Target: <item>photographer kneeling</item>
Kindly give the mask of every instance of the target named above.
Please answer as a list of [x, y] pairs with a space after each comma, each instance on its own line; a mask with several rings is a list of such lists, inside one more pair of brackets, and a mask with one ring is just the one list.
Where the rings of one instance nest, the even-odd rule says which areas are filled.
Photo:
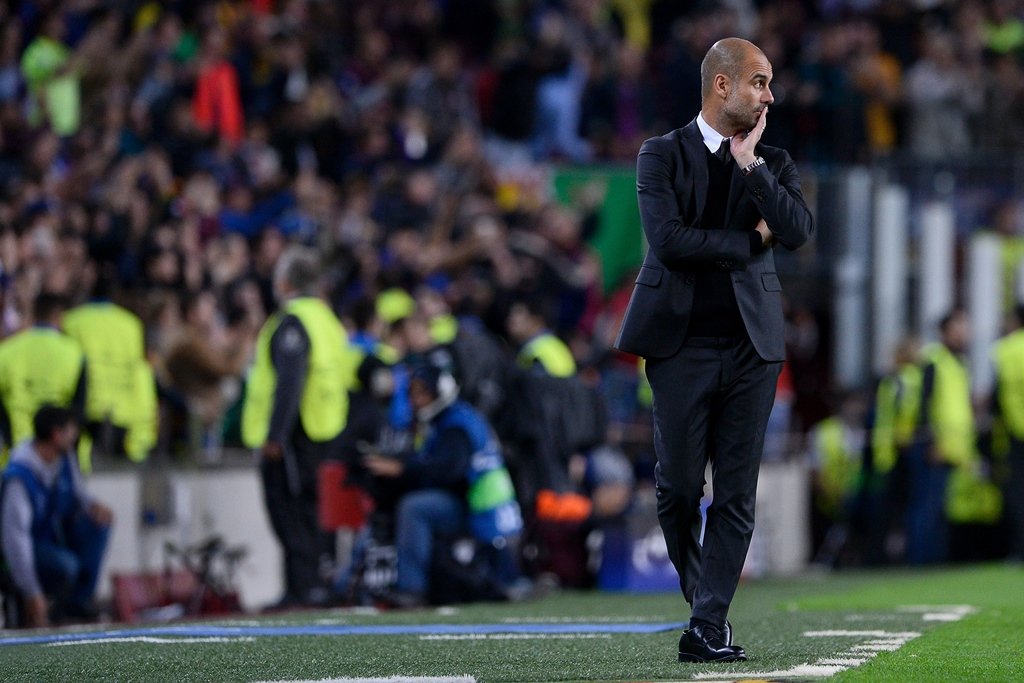
[[450, 374], [432, 366], [421, 366], [411, 376], [408, 393], [419, 423], [418, 449], [405, 457], [388, 457], [375, 454], [366, 455], [362, 462], [373, 475], [394, 479], [400, 491], [395, 514], [395, 532], [398, 574], [396, 584], [387, 601], [396, 607], [423, 605], [430, 596], [430, 569], [438, 544], [469, 533], [478, 543], [479, 551], [487, 555], [496, 580], [509, 587], [518, 577], [517, 546], [522, 524], [518, 503], [493, 430], [482, 415], [467, 403], [458, 399], [458, 387]]

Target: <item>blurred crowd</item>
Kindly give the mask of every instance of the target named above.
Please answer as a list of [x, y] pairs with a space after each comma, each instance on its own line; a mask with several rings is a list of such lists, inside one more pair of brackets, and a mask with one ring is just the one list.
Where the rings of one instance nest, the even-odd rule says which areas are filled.
[[[646, 401], [635, 360], [610, 351], [629, 285], [605, 281], [597, 254], [589, 247], [602, 199], [598, 190], [559, 204], [551, 196], [546, 168], [558, 163], [632, 163], [641, 140], [686, 124], [699, 110], [699, 61], [711, 44], [725, 35], [749, 36], [773, 61], [775, 102], [765, 140], [788, 148], [798, 162], [828, 164], [866, 161], [906, 152], [927, 159], [1016, 147], [1024, 138], [1024, 8], [1015, 0], [903, 2], [819, 0], [729, 0], [691, 3], [666, 0], [340, 0], [241, 0], [144, 2], [140, 0], [11, 0], [0, 6], [0, 335], [10, 335], [32, 323], [32, 303], [40, 293], [60, 295], [75, 305], [91, 297], [111, 298], [139, 315], [162, 406], [156, 450], [171, 453], [238, 442], [239, 400], [258, 331], [275, 307], [271, 278], [277, 261], [291, 243], [316, 248], [327, 267], [328, 299], [352, 335], [367, 334], [402, 350], [416, 344], [403, 320], [454, 317], [495, 335], [511, 358], [528, 336], [515, 332], [515, 303], [538, 302], [542, 327], [565, 341], [585, 383], [600, 388], [608, 408], [611, 442], [649, 444]], [[794, 304], [790, 318], [790, 366], [783, 376], [773, 426], [775, 457], [782, 457], [793, 410], [806, 426], [821, 417], [823, 377], [817, 324], [805, 308]]]
[[747, 2], [695, 3], [582, 0], [559, 2], [396, 0], [392, 2], [150, 2], [71, 0], [4, 3], [0, 87], [0, 258], [3, 269], [2, 333], [10, 334], [27, 324], [31, 301], [40, 290], [82, 300], [98, 285], [141, 316], [164, 404], [214, 425], [231, 405], [257, 329], [273, 306], [269, 277], [277, 258], [289, 242], [315, 246], [330, 262], [331, 304], [343, 315], [392, 286], [411, 292], [423, 284], [442, 293], [455, 313], [475, 315], [500, 336], [511, 300], [539, 296], [553, 309], [552, 327], [585, 368], [605, 368], [616, 398], [613, 421], [629, 423], [636, 380], [629, 359], [607, 359], [623, 302], [585, 241], [594, 231], [600, 192], [580, 195], [570, 206], [553, 203], [547, 189], [546, 162], [631, 161], [641, 140], [686, 123], [699, 110], [698, 63], [709, 44], [722, 35], [747, 35], [764, 48], [775, 68], [771, 141], [788, 147], [799, 161], [842, 162], [907, 150], [926, 156], [1013, 145], [1020, 135], [1021, 53], [1024, 25], [1014, 2], [920, 3]]

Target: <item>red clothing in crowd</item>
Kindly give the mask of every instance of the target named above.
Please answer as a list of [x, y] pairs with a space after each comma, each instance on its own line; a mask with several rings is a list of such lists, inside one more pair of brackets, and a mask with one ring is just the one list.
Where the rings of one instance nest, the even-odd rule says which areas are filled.
[[198, 126], [205, 131], [215, 131], [222, 137], [235, 144], [239, 143], [243, 140], [245, 131], [244, 117], [240, 97], [237, 73], [232, 65], [225, 60], [201, 67], [198, 75], [193, 100], [193, 115]]

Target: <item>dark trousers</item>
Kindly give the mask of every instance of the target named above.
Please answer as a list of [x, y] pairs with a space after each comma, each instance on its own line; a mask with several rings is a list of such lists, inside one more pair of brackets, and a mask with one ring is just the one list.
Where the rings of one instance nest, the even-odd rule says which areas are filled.
[[45, 593], [54, 598], [59, 607], [64, 605], [82, 609], [90, 604], [94, 596], [102, 560], [107, 546], [110, 530], [108, 526], [100, 526], [84, 513], [78, 513], [71, 523], [66, 544], [58, 544], [46, 541], [35, 541], [34, 556], [38, 577]]
[[[680, 577], [681, 590], [692, 609], [692, 618], [723, 625], [739, 580], [754, 527], [755, 495], [767, 421], [774, 401], [776, 383], [782, 364], [762, 360], [747, 337], [735, 338], [690, 338], [673, 358], [647, 360], [646, 371], [654, 396], [654, 442], [658, 462], [655, 470], [659, 518], [670, 557]], [[708, 460], [712, 463], [713, 502], [708, 509], [702, 547], [700, 506]]]
[[[261, 471], [266, 505], [272, 528], [282, 548], [284, 557], [285, 599], [294, 602], [306, 602], [312, 589], [323, 586], [320, 576], [319, 563], [324, 544], [323, 533], [319, 528], [316, 479], [318, 461], [314, 458], [293, 452], [276, 461], [262, 460]], [[294, 458], [295, 467], [290, 478], [288, 458]]]
[[909, 475], [906, 528], [906, 558], [909, 564], [918, 565], [946, 562], [949, 558], [949, 526], [945, 512], [945, 501], [950, 469], [948, 465], [933, 462], [929, 456], [932, 445], [928, 443], [917, 443], [907, 449], [906, 453]]
[[1008, 469], [1007, 478], [1003, 486], [1003, 496], [1008, 533], [1009, 551], [1010, 557], [1017, 560], [1024, 560], [1024, 442], [1013, 437], [1008, 458]]

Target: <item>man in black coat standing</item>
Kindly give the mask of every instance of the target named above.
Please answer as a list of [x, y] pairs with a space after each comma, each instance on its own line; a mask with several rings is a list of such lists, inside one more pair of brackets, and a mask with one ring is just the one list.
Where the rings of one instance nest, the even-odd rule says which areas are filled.
[[[644, 357], [654, 399], [656, 474], [659, 520], [685, 598], [691, 607], [690, 625], [679, 641], [679, 660], [693, 662], [746, 660], [744, 649], [731, 645], [732, 633], [727, 618], [753, 531], [756, 487], [765, 431], [784, 355], [782, 289], [774, 264], [773, 247], [799, 248], [813, 232], [813, 220], [802, 196], [796, 166], [786, 151], [761, 144], [771, 94], [772, 67], [761, 50], [748, 41], [730, 37], [713, 44], [701, 64], [702, 111], [691, 124], [643, 143], [637, 160], [637, 190], [642, 223], [649, 245], [616, 345], [618, 349]], [[713, 502], [708, 510], [702, 546], [700, 504], [708, 461], [712, 464]]]

